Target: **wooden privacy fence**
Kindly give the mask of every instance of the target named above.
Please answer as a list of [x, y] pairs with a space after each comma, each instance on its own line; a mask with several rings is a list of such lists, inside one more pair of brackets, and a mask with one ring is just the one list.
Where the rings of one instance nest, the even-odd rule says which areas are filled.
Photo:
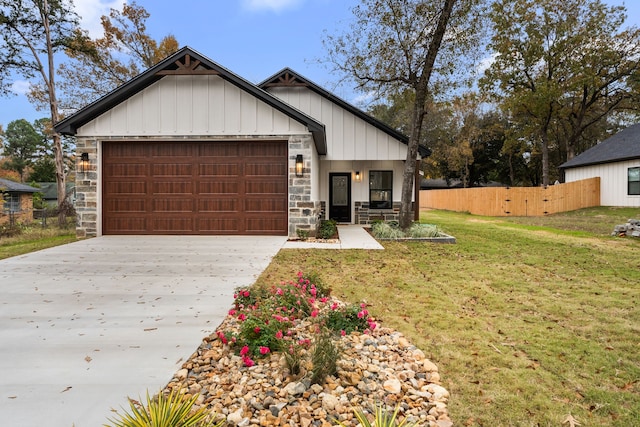
[[420, 190], [420, 207], [465, 212], [477, 215], [494, 216], [539, 216], [589, 207], [600, 206], [600, 177], [588, 179], [545, 187], [493, 187], [438, 190]]

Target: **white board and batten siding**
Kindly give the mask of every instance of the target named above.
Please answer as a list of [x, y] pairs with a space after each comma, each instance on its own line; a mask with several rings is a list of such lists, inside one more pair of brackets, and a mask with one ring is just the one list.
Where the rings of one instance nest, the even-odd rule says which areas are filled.
[[330, 161], [351, 160], [405, 160], [407, 146], [386, 133], [326, 98], [304, 87], [276, 87], [268, 89], [270, 93], [292, 106], [324, 124], [327, 132], [327, 155], [323, 158]]
[[309, 133], [305, 126], [218, 76], [210, 75], [197, 75], [193, 76], [166, 76], [126, 100], [78, 129], [78, 136], [183, 136], [230, 136], [297, 135]]
[[600, 177], [600, 205], [605, 206], [640, 207], [640, 196], [634, 195], [632, 196], [628, 195], [628, 169], [634, 167], [640, 167], [640, 159], [636, 160], [586, 166], [567, 169], [565, 172], [565, 182], [571, 182], [594, 177]]

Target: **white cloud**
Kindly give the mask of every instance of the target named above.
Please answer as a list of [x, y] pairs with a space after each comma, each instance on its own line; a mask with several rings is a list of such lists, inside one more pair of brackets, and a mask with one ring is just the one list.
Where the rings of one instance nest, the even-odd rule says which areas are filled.
[[494, 52], [489, 56], [482, 59], [481, 59], [476, 67], [476, 73], [480, 75], [484, 74], [484, 72], [492, 66], [492, 65], [496, 60], [499, 55], [498, 53]]
[[76, 11], [81, 19], [81, 27], [89, 32], [90, 37], [95, 38], [101, 37], [103, 33], [102, 27], [100, 21], [101, 16], [108, 15], [111, 8], [121, 10], [123, 5], [127, 1], [119, 0], [75, 0], [74, 3]]
[[12, 83], [11, 88], [11, 89], [15, 94], [20, 95], [24, 95], [28, 93], [32, 84], [29, 81], [25, 80], [17, 80]]
[[295, 7], [305, 0], [243, 0], [242, 3], [244, 8], [253, 11], [270, 10], [275, 12], [279, 12], [285, 9]]

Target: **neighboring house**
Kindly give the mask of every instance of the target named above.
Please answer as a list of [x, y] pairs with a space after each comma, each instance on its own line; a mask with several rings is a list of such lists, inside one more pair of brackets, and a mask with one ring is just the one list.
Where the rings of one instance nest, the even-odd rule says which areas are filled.
[[314, 232], [320, 218], [332, 218], [342, 223], [367, 223], [378, 218], [398, 218], [403, 170], [408, 138], [290, 70], [285, 69], [256, 86], [189, 48], [182, 49], [107, 95], [57, 124], [56, 131], [75, 136], [79, 162], [76, 177], [76, 206], [79, 235], [126, 234], [208, 234], [287, 235], [295, 238], [298, 229]]
[[636, 124], [623, 130], [586, 151], [560, 166], [565, 175], [565, 182], [571, 182], [594, 177], [600, 177], [600, 205], [605, 206], [615, 206], [640, 207], [640, 124]]
[[[57, 183], [55, 182], [38, 182], [39, 192], [42, 193], [42, 198], [44, 203], [48, 209], [57, 209], [58, 204]], [[75, 193], [75, 182], [66, 182], [66, 192], [71, 202], [75, 201], [74, 191]]]
[[33, 193], [38, 192], [38, 189], [28, 185], [1, 178], [0, 179], [0, 193], [2, 196], [2, 209], [0, 212], [0, 225], [11, 222], [13, 223], [18, 222], [27, 223], [32, 221], [33, 217]]

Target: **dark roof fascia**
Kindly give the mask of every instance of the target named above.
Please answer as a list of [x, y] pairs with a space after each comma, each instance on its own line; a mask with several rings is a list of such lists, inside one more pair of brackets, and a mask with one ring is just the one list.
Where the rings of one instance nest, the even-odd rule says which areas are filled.
[[625, 157], [605, 160], [588, 162], [582, 163], [570, 164], [568, 161], [558, 167], [564, 170], [582, 167], [600, 165], [604, 164], [608, 164], [622, 162], [633, 160], [640, 160], [640, 156], [632, 156], [628, 157]]
[[[338, 105], [351, 113], [403, 143], [408, 145], [409, 137], [394, 129], [388, 125], [363, 111], [313, 82], [290, 68], [286, 67], [258, 84], [261, 89], [267, 89], [273, 81], [288, 73], [293, 76], [298, 80], [304, 83], [304, 86], [315, 92], [321, 96]], [[428, 157], [432, 151], [425, 147], [420, 146], [419, 150], [422, 157]]]
[[89, 122], [164, 77], [163, 75], [158, 75], [158, 72], [168, 68], [185, 55], [189, 55], [205, 66], [217, 72], [220, 77], [249, 93], [279, 111], [306, 126], [313, 135], [318, 154], [326, 154], [327, 148], [325, 126], [311, 117], [287, 104], [255, 85], [188, 47], [183, 47], [172, 55], [137, 76], [96, 101], [57, 123], [54, 128], [59, 133], [67, 135], [75, 135], [78, 128]]
[[25, 184], [16, 182], [6, 179], [0, 178], [0, 191], [8, 192], [13, 193], [34, 193], [39, 191], [39, 189], [30, 186]]

